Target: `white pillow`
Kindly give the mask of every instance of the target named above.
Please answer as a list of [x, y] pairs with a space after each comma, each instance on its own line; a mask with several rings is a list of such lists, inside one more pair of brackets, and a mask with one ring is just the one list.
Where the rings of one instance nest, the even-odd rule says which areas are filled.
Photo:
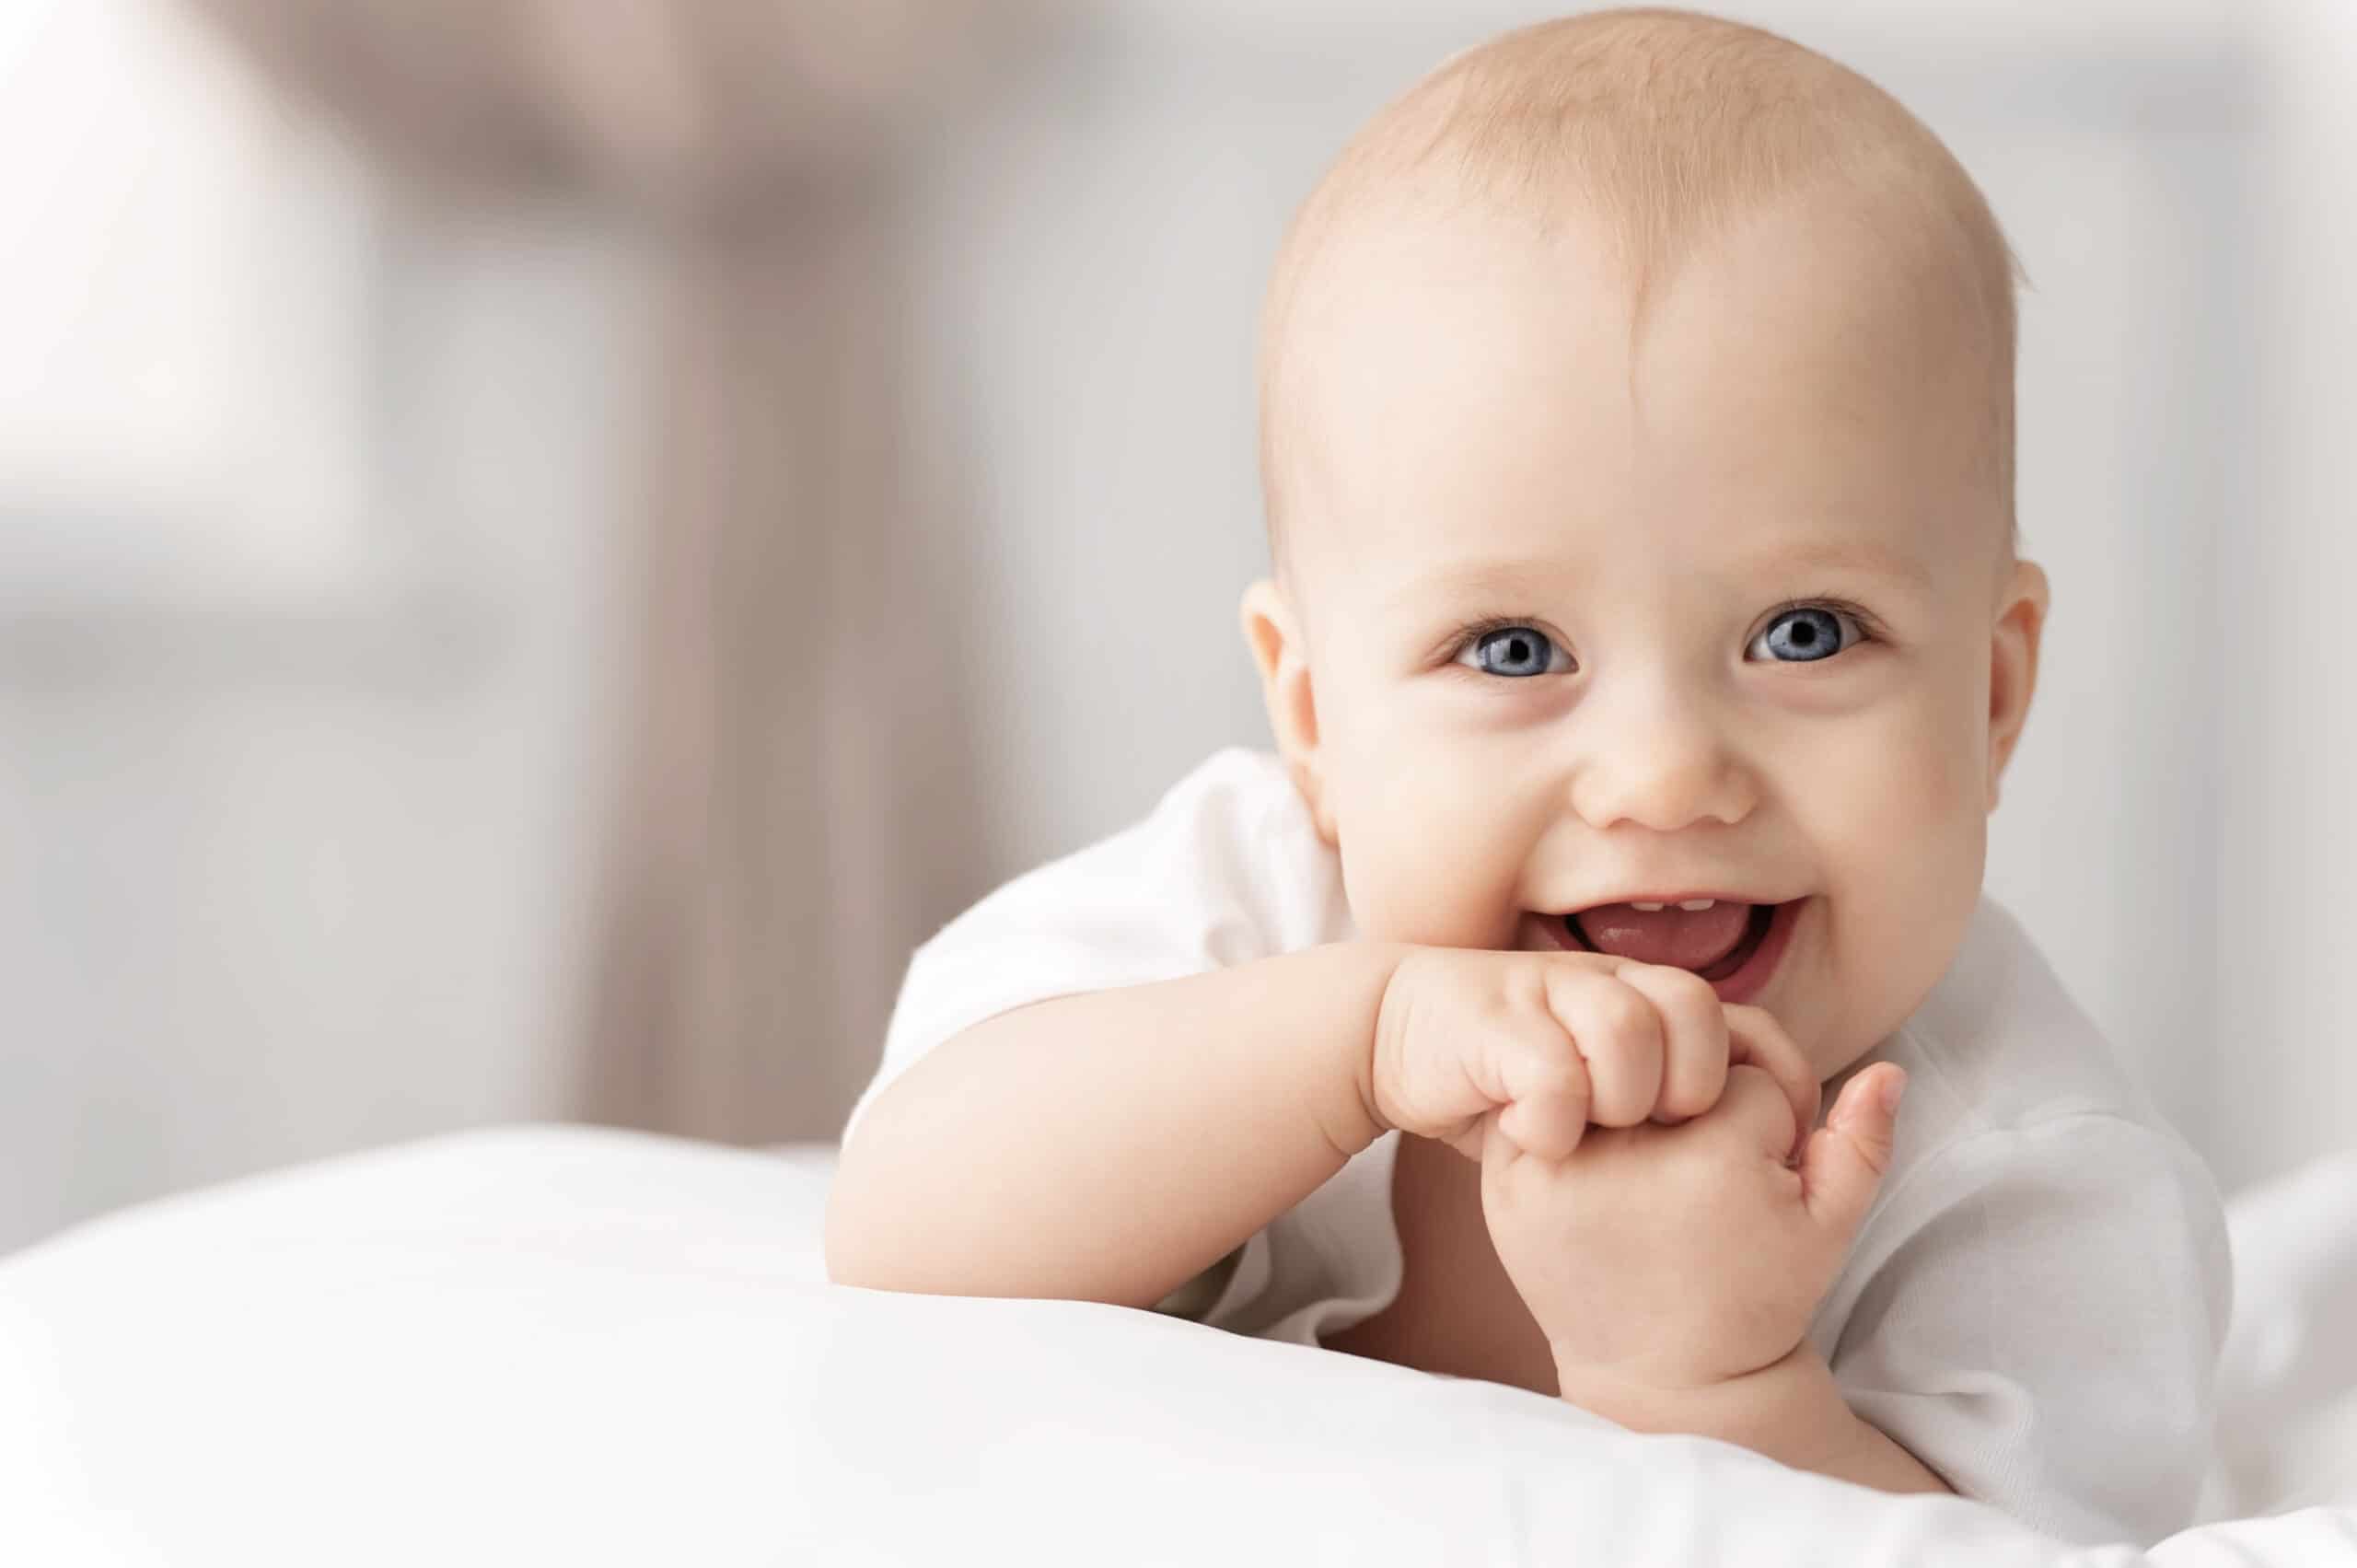
[[[1631, 1436], [1550, 1400], [1089, 1305], [889, 1296], [824, 1284], [815, 1245], [828, 1166], [822, 1151], [784, 1158], [630, 1134], [547, 1128], [467, 1135], [328, 1163], [118, 1214], [0, 1265], [0, 1563], [617, 1562], [1154, 1562], [1873, 1563], [2129, 1562], [2128, 1551], [2081, 1558], [1961, 1499], [1898, 1499], [1785, 1470], [1738, 1449], [1694, 1439]], [[2177, 1537], [2160, 1560], [2357, 1563], [2351, 1516], [2322, 1514]]]
[[2220, 1369], [2219, 1474], [2210, 1494], [2213, 1513], [2272, 1512], [2326, 1503], [2357, 1504], [2357, 1151], [2351, 1149], [2237, 1194], [2230, 1206], [2236, 1290], [2233, 1326]]

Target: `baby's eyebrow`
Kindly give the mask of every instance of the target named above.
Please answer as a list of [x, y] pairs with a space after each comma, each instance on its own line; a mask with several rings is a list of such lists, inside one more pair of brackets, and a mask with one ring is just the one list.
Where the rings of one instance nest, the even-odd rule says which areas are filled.
[[1929, 568], [1915, 557], [1868, 540], [1826, 540], [1781, 547], [1744, 561], [1738, 574], [1749, 578], [1779, 568], [1848, 572], [1885, 577], [1922, 594], [1931, 594], [1934, 584]]
[[1453, 597], [1486, 599], [1528, 593], [1535, 581], [1550, 575], [1549, 563], [1538, 561], [1492, 559], [1451, 563], [1423, 573], [1389, 596], [1387, 604], [1429, 598], [1437, 593]]
[[[1921, 596], [1930, 596], [1935, 587], [1931, 569], [1914, 556], [1868, 539], [1826, 539], [1781, 544], [1746, 556], [1728, 566], [1724, 575], [1735, 583], [1753, 583], [1810, 571], [1842, 572], [1882, 578]], [[1425, 573], [1388, 595], [1379, 607], [1384, 612], [1425, 610], [1436, 601], [1444, 603], [1521, 600], [1559, 583], [1565, 568], [1558, 561], [1492, 558], [1451, 563]]]
[[1376, 613], [1383, 619], [1421, 620], [1436, 613], [1506, 609], [1516, 613], [1529, 609], [1534, 601], [1562, 586], [1562, 567], [1558, 562], [1492, 559], [1440, 565], [1415, 574], [1376, 601]]

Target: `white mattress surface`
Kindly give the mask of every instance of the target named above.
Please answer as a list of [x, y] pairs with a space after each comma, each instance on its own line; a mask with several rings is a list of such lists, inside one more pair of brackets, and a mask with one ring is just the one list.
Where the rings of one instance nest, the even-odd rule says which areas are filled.
[[[171, 1563], [1140, 1562], [1809, 1564], [2138, 1562], [2135, 1547], [2082, 1551], [2028, 1534], [1992, 1510], [1956, 1499], [1898, 1499], [1790, 1471], [1714, 1442], [1626, 1434], [1555, 1400], [1088, 1305], [902, 1297], [827, 1285], [817, 1245], [830, 1151], [746, 1152], [606, 1130], [524, 1128], [458, 1135], [307, 1167], [120, 1213], [0, 1262], [0, 1563]], [[2228, 1362], [2224, 1451], [2207, 1506], [2225, 1517], [2160, 1543], [2154, 1562], [2357, 1565], [2357, 1156], [2242, 1197], [2234, 1206], [2241, 1302]]]

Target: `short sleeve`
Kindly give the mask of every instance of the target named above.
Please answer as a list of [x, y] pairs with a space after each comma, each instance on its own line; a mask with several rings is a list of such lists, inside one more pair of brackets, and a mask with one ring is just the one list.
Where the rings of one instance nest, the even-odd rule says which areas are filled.
[[1266, 753], [1233, 748], [1214, 755], [1168, 791], [1145, 819], [1073, 854], [1033, 870], [997, 889], [949, 923], [912, 956], [892, 1014], [878, 1070], [848, 1119], [846, 1141], [874, 1099], [901, 1073], [941, 1042], [998, 1014], [1057, 996], [1175, 979], [1335, 940], [1349, 929], [1338, 868], [1281, 762]]
[[[1338, 864], [1277, 758], [1240, 749], [1219, 752], [1171, 789], [1144, 821], [1002, 887], [943, 929], [912, 957], [895, 1007], [878, 1071], [851, 1115], [846, 1139], [879, 1093], [935, 1045], [995, 1015], [1061, 995], [1175, 979], [1343, 939], [1353, 934]], [[1402, 1265], [1388, 1200], [1396, 1135], [1386, 1135], [1354, 1156], [1335, 1176], [1161, 1304], [1161, 1310], [1240, 1333], [1306, 1343], [1371, 1315], [1397, 1295]]]
[[2210, 1176], [2191, 1150], [2167, 1131], [2111, 1114], [2068, 1114], [2023, 1127], [1978, 1132], [1927, 1156], [1877, 1208], [1852, 1250], [1852, 1275], [1864, 1280], [1829, 1355], [1851, 1407], [1944, 1477], [1959, 1493], [1995, 1504], [2031, 1527], [2074, 1542], [2152, 1541], [2189, 1524], [2212, 1443], [2214, 1372], [2232, 1300], [2223, 1213]]

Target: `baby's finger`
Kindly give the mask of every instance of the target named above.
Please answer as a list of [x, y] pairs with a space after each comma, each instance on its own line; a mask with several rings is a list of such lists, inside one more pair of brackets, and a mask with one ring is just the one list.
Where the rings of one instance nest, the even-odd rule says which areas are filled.
[[1502, 1113], [1493, 1112], [1480, 1120], [1477, 1129], [1480, 1143], [1469, 1152], [1480, 1167], [1485, 1213], [1494, 1207], [1505, 1193], [1525, 1190], [1535, 1169], [1530, 1152], [1517, 1144], [1504, 1130]]
[[1663, 1020], [1650, 998], [1614, 975], [1582, 967], [1561, 966], [1548, 971], [1546, 992], [1548, 1006], [1585, 1063], [1589, 1098], [1588, 1119], [1596, 1125], [1618, 1128], [1634, 1125], [1650, 1117], [1659, 1098], [1664, 1068]]
[[1735, 1127], [1744, 1130], [1739, 1135], [1754, 1139], [1759, 1148], [1790, 1159], [1794, 1149], [1806, 1147], [1807, 1125], [1795, 1122], [1794, 1108], [1786, 1093], [1765, 1070], [1746, 1063], [1731, 1067], [1724, 1097], [1712, 1118], [1695, 1124], [1698, 1128]]
[[1837, 1101], [1825, 1127], [1808, 1139], [1802, 1173], [1810, 1211], [1846, 1246], [1864, 1218], [1892, 1161], [1897, 1111], [1907, 1083], [1904, 1070], [1887, 1063], [1874, 1064], [1851, 1080]]
[[1577, 1051], [1550, 1027], [1546, 1034], [1536, 1032], [1504, 1045], [1499, 1077], [1507, 1100], [1497, 1115], [1497, 1132], [1521, 1150], [1551, 1161], [1566, 1157], [1578, 1146], [1590, 1119], [1592, 1090], [1588, 1073]]
[[1717, 1103], [1724, 1086], [1731, 1051], [1725, 1010], [1709, 983], [1690, 971], [1673, 967], [1632, 963], [1618, 971], [1619, 980], [1645, 995], [1653, 1003], [1664, 1028], [1664, 1068], [1660, 1093], [1652, 1115], [1656, 1121], [1674, 1122], [1702, 1114]]
[[1790, 1101], [1798, 1129], [1792, 1153], [1796, 1158], [1809, 1131], [1816, 1125], [1822, 1088], [1805, 1055], [1771, 1015], [1756, 1006], [1733, 1005], [1724, 1007], [1729, 1034], [1729, 1063], [1759, 1066], [1773, 1078]]

